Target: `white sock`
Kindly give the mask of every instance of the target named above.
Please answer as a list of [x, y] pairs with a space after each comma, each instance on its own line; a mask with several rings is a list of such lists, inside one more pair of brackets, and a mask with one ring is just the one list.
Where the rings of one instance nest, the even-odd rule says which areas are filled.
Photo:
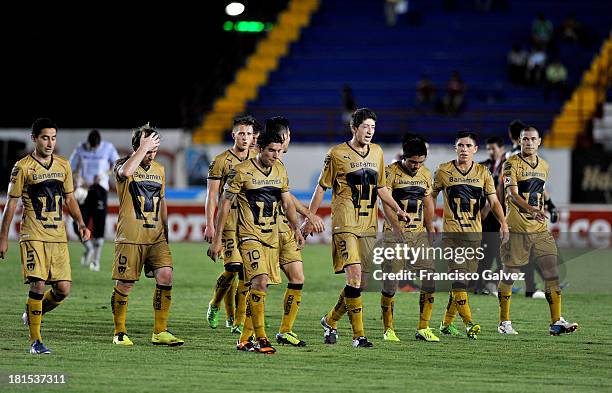
[[99, 266], [101, 254], [104, 242], [104, 238], [97, 238], [95, 239], [94, 240], [94, 252], [92, 262], [94, 265]]

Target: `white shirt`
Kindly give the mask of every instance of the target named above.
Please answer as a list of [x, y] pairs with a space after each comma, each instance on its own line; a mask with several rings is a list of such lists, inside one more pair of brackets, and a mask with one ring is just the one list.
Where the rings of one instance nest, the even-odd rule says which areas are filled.
[[108, 191], [109, 189], [109, 172], [115, 162], [119, 157], [117, 150], [110, 142], [102, 141], [96, 149], [92, 150], [87, 150], [87, 142], [80, 143], [75, 149], [69, 159], [72, 169], [88, 186], [93, 184], [96, 176], [100, 176], [99, 184]]

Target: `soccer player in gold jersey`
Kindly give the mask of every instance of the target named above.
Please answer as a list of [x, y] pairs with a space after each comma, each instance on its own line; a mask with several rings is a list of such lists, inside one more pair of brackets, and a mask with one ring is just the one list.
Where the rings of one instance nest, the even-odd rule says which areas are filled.
[[119, 202], [119, 213], [112, 276], [116, 283], [111, 299], [114, 327], [113, 343], [117, 345], [134, 345], [127, 334], [126, 321], [129, 294], [144, 268], [146, 277], [155, 277], [156, 287], [153, 294], [154, 324], [151, 342], [155, 345], [178, 346], [183, 345], [184, 341], [174, 336], [167, 328], [173, 281], [173, 262], [168, 243], [167, 205], [165, 199], [165, 171], [163, 166], [155, 161], [160, 143], [159, 133], [148, 124], [132, 131], [132, 155], [117, 160], [114, 170], [116, 179]]
[[[215, 329], [218, 325], [219, 304], [223, 298], [226, 311], [226, 327], [231, 328], [233, 333], [241, 333], [244, 322], [246, 307], [246, 295], [249, 289], [243, 275], [242, 260], [236, 244], [236, 234], [237, 204], [235, 203], [231, 208], [229, 217], [223, 231], [222, 242], [224, 250], [223, 254], [224, 270], [217, 278], [212, 300], [208, 303], [207, 320], [211, 328]], [[233, 122], [232, 135], [234, 142], [232, 147], [216, 156], [210, 164], [207, 181], [206, 226], [204, 237], [207, 242], [211, 243], [215, 232], [216, 209], [220, 201], [221, 193], [234, 166], [256, 155], [250, 148], [253, 138], [253, 128], [256, 120], [250, 115], [236, 117]], [[238, 283], [236, 292], [233, 291], [233, 283], [238, 275]]]
[[[283, 140], [278, 134], [270, 132], [262, 132], [258, 140], [259, 152], [257, 156], [235, 166], [225, 187], [223, 199], [219, 214], [215, 235], [207, 253], [214, 261], [222, 252], [222, 230], [227, 220], [231, 206], [237, 199], [238, 205], [237, 236], [239, 250], [243, 260], [245, 278], [251, 285], [247, 300], [246, 322], [236, 349], [271, 354], [277, 352], [266, 335], [264, 309], [268, 285], [281, 283], [278, 259], [279, 238], [278, 223], [278, 207], [281, 203], [293, 232], [296, 244], [300, 250], [303, 246], [304, 240], [299, 229], [299, 223], [289, 193], [289, 184], [286, 169], [278, 158], [283, 149]], [[256, 339], [255, 346], [249, 339], [254, 332]]]
[[[435, 175], [432, 195], [434, 199], [442, 191], [444, 202], [443, 247], [453, 249], [458, 254], [460, 250], [465, 250], [465, 258], [450, 260], [448, 269], [449, 273], [459, 274], [476, 273], [478, 267], [477, 250], [480, 246], [482, 237], [481, 212], [480, 199], [484, 195], [493, 213], [500, 223], [500, 234], [503, 242], [507, 241], [508, 229], [502, 207], [497, 197], [493, 179], [488, 169], [484, 166], [473, 161], [473, 156], [478, 149], [476, 134], [468, 130], [463, 130], [458, 133], [455, 140], [456, 159], [439, 165]], [[473, 320], [468, 301], [467, 288], [468, 280], [458, 279], [453, 282], [444, 319], [440, 326], [440, 333], [451, 335], [460, 335], [453, 323], [457, 311], [461, 317], [466, 327], [467, 338], [476, 339], [481, 327]], [[468, 255], [468, 250], [472, 250]]]
[[[31, 138], [35, 145], [34, 151], [16, 163], [11, 173], [8, 189], [8, 199], [4, 209], [0, 231], [0, 258], [4, 259], [8, 250], [8, 238], [9, 228], [20, 197], [23, 203], [23, 216], [19, 233], [19, 240], [24, 282], [29, 285], [29, 293], [23, 318], [24, 323], [28, 325], [31, 343], [30, 354], [49, 354], [50, 350], [43, 344], [40, 331], [42, 316], [60, 305], [69, 294], [71, 287], [71, 269], [62, 207], [66, 205], [71, 216], [78, 226], [79, 235], [86, 242], [89, 238], [90, 234], [83, 221], [79, 207], [73, 195], [74, 190], [72, 172], [69, 162], [64, 158], [53, 154], [56, 145], [57, 127], [49, 118], [39, 118], [32, 124]], [[45, 292], [46, 283], [53, 287]]]
[[[280, 216], [278, 220], [279, 230], [279, 266], [287, 278], [288, 282], [283, 301], [283, 312], [280, 327], [276, 337], [278, 344], [287, 344], [299, 347], [307, 346], [305, 342], [299, 339], [293, 328], [301, 304], [304, 281], [304, 275], [301, 251], [295, 242], [293, 234], [283, 210], [279, 209]], [[291, 134], [288, 119], [279, 116], [266, 120], [265, 127], [266, 132], [272, 132], [280, 135], [283, 141], [283, 150], [278, 159], [282, 159], [282, 155], [288, 152]], [[297, 212], [303, 215], [313, 226], [315, 232], [321, 232], [325, 229], [321, 218], [311, 213], [295, 196], [291, 195], [291, 200]]]
[[[332, 188], [332, 245], [333, 269], [336, 274], [346, 273], [346, 287], [341, 291], [338, 303], [320, 320], [324, 330], [324, 343], [334, 345], [337, 341], [337, 323], [347, 312], [352, 327], [354, 347], [373, 347], [372, 343], [366, 338], [363, 323], [363, 306], [361, 292], [367, 285], [367, 275], [370, 271], [373, 260], [368, 260], [368, 255], [372, 250], [378, 230], [377, 214], [378, 210], [378, 197], [405, 221], [409, 220], [407, 213], [401, 209], [386, 186], [385, 168], [382, 147], [371, 142], [375, 132], [376, 114], [367, 108], [360, 108], [353, 113], [350, 125], [353, 138], [349, 141], [332, 147], [327, 154], [318, 184], [313, 194], [309, 208], [312, 213], [316, 213], [323, 199], [326, 189]], [[303, 229], [306, 235], [312, 228], [308, 226]], [[395, 227], [394, 232], [401, 233], [401, 228]]]
[[[401, 226], [403, 234], [403, 242], [410, 247], [428, 247], [430, 243], [428, 233], [432, 235], [435, 231], [433, 224], [435, 206], [432, 196], [432, 174], [424, 164], [427, 157], [427, 147], [423, 139], [413, 134], [406, 134], [402, 144], [402, 159], [387, 166], [386, 171], [386, 184], [391, 192], [393, 198], [409, 215], [410, 221]], [[428, 279], [422, 279], [419, 301], [419, 320], [415, 336], [419, 340], [433, 342], [440, 341], [429, 326], [434, 301], [435, 281]], [[381, 295], [381, 306], [383, 321], [383, 339], [390, 341], [400, 341], [395, 332], [393, 323], [395, 296], [399, 282], [395, 280], [384, 280]], [[435, 271], [433, 259], [422, 257], [413, 261], [392, 261], [390, 268], [395, 273], [407, 268], [413, 271]], [[388, 235], [392, 230], [392, 226], [386, 221], [393, 220], [398, 221], [395, 213], [388, 205], [383, 204], [386, 220], [383, 230]]]
[[513, 281], [511, 274], [520, 272], [520, 268], [530, 262], [530, 255], [533, 255], [545, 282], [545, 294], [550, 308], [550, 320], [549, 333], [554, 336], [573, 332], [578, 328], [577, 324], [566, 321], [561, 314], [561, 294], [557, 256], [558, 254], [555, 242], [547, 227], [545, 211], [545, 188], [549, 172], [548, 163], [537, 155], [541, 140], [538, 130], [528, 125], [520, 133], [520, 153], [508, 158], [503, 166], [503, 182], [506, 193], [506, 217], [510, 231], [510, 240], [501, 246], [501, 256], [505, 274], [498, 287], [499, 310], [499, 321], [498, 332], [504, 334], [518, 334], [513, 328], [510, 318], [510, 309]]

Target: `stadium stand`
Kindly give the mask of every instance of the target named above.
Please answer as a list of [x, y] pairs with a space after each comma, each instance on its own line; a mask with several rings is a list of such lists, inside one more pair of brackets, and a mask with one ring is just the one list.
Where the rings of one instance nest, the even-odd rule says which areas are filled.
[[[590, 44], [559, 43], [557, 53], [568, 69], [570, 89], [576, 85], [601, 45], [611, 26], [607, 3], [603, 1], [547, 0], [536, 2], [525, 0], [509, 1], [505, 9], [494, 9], [486, 14], [473, 9], [473, 2], [457, 2], [452, 12], [444, 8], [442, 2], [410, 1], [411, 12], [420, 15], [409, 22], [401, 17], [395, 27], [386, 27], [382, 2], [374, 0], [335, 0], [322, 2], [310, 25], [302, 32], [301, 40], [292, 45], [289, 55], [281, 60], [278, 69], [270, 74], [268, 84], [260, 88], [258, 96], [246, 109], [261, 118], [282, 113], [291, 118], [296, 141], [330, 141], [343, 139], [341, 90], [346, 83], [352, 87], [358, 106], [370, 106], [380, 114], [377, 141], [382, 142], [396, 142], [398, 134], [408, 131], [418, 132], [429, 137], [431, 142], [446, 143], [458, 128], [468, 127], [478, 130], [484, 138], [505, 129], [509, 118], [526, 118], [540, 129], [547, 130], [561, 107], [561, 101], [544, 101], [541, 87], [512, 87], [506, 76], [506, 54], [513, 42], [529, 43], [531, 22], [540, 10], [557, 26], [571, 12], [588, 30]], [[453, 69], [460, 72], [467, 86], [466, 103], [463, 113], [455, 117], [415, 112], [415, 84], [423, 73], [431, 75], [440, 95]]]

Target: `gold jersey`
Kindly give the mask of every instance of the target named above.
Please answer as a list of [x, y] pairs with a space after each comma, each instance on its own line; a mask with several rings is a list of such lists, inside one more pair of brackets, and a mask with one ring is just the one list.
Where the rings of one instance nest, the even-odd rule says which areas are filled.
[[119, 202], [119, 214], [115, 243], [148, 245], [157, 243], [165, 240], [163, 224], [160, 209], [162, 200], [165, 196], [165, 174], [164, 167], [155, 161], [146, 169], [139, 165], [132, 175], [126, 178], [119, 176], [118, 171], [128, 158], [122, 158], [115, 163], [115, 172]]
[[[503, 175], [504, 189], [509, 186], [517, 186], [519, 195], [523, 197], [530, 205], [544, 212], [544, 192], [546, 179], [548, 178], [549, 166], [547, 162], [541, 158], [536, 156], [536, 162], [533, 166], [524, 159], [520, 153], [507, 159], [503, 167]], [[506, 202], [506, 217], [510, 232], [528, 233], [547, 232], [547, 224], [538, 222], [528, 213], [522, 212], [519, 208], [509, 197], [506, 191], [505, 204]]]
[[276, 248], [279, 241], [278, 208], [281, 203], [281, 194], [289, 191], [289, 182], [286, 170], [283, 164], [278, 159], [271, 168], [259, 168], [253, 158], [234, 166], [224, 190], [237, 195], [238, 210], [237, 227], [237, 238], [239, 242], [249, 239], [257, 240], [268, 246]]
[[370, 144], [366, 153], [362, 155], [346, 142], [335, 146], [330, 149], [325, 159], [325, 163], [318, 182], [322, 188], [332, 188], [332, 223], [333, 233], [350, 233], [360, 236], [373, 236], [378, 232], [377, 208], [378, 188], [386, 186], [385, 168], [382, 148], [375, 144]]
[[[220, 207], [221, 203], [222, 193], [231, 171], [236, 165], [256, 155], [250, 150], [248, 150], [246, 159], [242, 159], [237, 156], [229, 149], [216, 156], [210, 164], [207, 178], [210, 180], [220, 180], [218, 206]], [[235, 231], [236, 229], [237, 212], [238, 204], [233, 203], [224, 230], [227, 231]]]
[[[409, 214], [410, 222], [404, 223], [403, 232], [421, 232], [425, 231], [424, 222], [424, 198], [432, 194], [432, 176], [430, 170], [424, 166], [420, 167], [413, 177], [409, 174], [400, 161], [390, 164], [385, 168], [386, 174], [386, 185], [391, 192], [393, 198], [403, 210]], [[391, 228], [385, 220], [384, 227], [384, 231], [390, 231]]]
[[481, 197], [490, 195], [496, 192], [492, 176], [487, 168], [483, 165], [473, 162], [470, 168], [465, 173], [458, 169], [454, 160], [439, 165], [435, 175], [433, 190], [437, 192], [443, 192], [444, 205], [443, 232], [482, 232], [481, 217]]
[[52, 154], [49, 164], [45, 166], [30, 154], [17, 162], [12, 170], [10, 178], [11, 188], [9, 196], [22, 199], [23, 211], [19, 237], [20, 241], [67, 242], [67, 237], [63, 217], [64, 195], [74, 192], [72, 172], [69, 162], [65, 158]]

